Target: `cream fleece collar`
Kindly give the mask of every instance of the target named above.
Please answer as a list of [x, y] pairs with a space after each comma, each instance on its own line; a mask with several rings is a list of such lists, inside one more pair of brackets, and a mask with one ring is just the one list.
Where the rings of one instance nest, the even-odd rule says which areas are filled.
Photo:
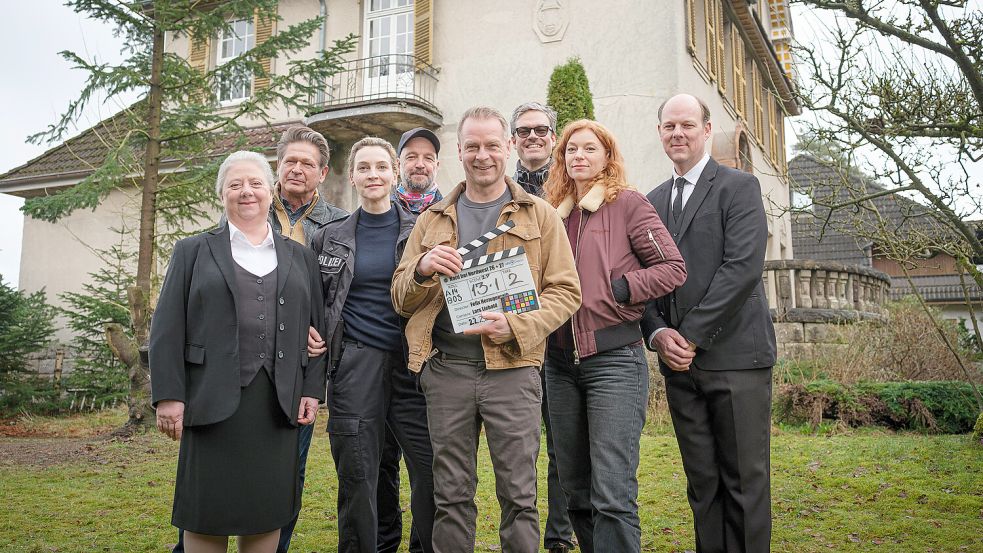
[[[596, 212], [605, 202], [605, 197], [606, 187], [603, 182], [598, 182], [593, 185], [591, 189], [581, 200], [578, 204], [580, 208], [585, 209], [591, 212]], [[574, 196], [570, 195], [565, 198], [557, 208], [557, 212], [562, 219], [567, 218], [574, 208]]]

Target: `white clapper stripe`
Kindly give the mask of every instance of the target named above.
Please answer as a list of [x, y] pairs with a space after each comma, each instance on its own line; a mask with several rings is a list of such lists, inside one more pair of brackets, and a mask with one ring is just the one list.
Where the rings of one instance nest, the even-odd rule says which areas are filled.
[[514, 221], [509, 220], [490, 231], [489, 231], [468, 243], [458, 248], [457, 252], [464, 257], [476, 249], [487, 243], [496, 237], [502, 235], [515, 225]]
[[482, 256], [476, 259], [472, 259], [464, 261], [462, 269], [463, 271], [472, 267], [481, 265], [524, 254], [524, 247], [518, 246], [508, 250]]

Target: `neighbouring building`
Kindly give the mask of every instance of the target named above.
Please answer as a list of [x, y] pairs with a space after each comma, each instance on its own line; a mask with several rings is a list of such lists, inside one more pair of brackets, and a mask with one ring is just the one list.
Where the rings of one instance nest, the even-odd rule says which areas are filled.
[[[854, 198], [884, 191], [884, 187], [854, 170], [840, 167], [838, 163], [801, 153], [789, 163], [789, 178], [792, 184], [793, 203], [802, 210], [792, 217], [793, 248], [795, 260], [806, 260], [822, 263], [830, 262], [877, 271], [890, 277], [890, 286], [887, 290], [888, 298], [899, 299], [916, 291], [929, 303], [941, 309], [943, 317], [959, 321], [971, 330], [970, 305], [983, 326], [983, 291], [968, 274], [960, 277], [959, 265], [953, 256], [932, 246], [952, 239], [952, 231], [941, 224], [934, 210], [899, 194], [886, 194], [871, 199], [858, 209], [849, 206], [831, 212], [826, 206], [845, 203]], [[916, 251], [891, 253], [891, 243], [877, 237], [885, 235], [878, 227], [893, 235], [903, 237]], [[983, 224], [971, 223], [978, 236], [983, 236]], [[983, 260], [973, 260], [978, 264], [983, 264]]]
[[[670, 177], [671, 164], [662, 151], [657, 130], [659, 104], [677, 92], [691, 92], [707, 100], [713, 115], [712, 155], [722, 163], [757, 174], [769, 213], [768, 260], [791, 259], [793, 251], [791, 223], [786, 210], [790, 194], [786, 177], [784, 118], [800, 112], [792, 94], [794, 75], [789, 50], [793, 30], [787, 0], [690, 0], [589, 2], [585, 0], [514, 0], [507, 2], [465, 2], [445, 0], [282, 0], [279, 7], [280, 21], [272, 23], [249, 19], [236, 22], [232, 31], [205, 42], [191, 42], [185, 37], [166, 37], [167, 48], [203, 68], [216, 67], [289, 25], [317, 16], [323, 27], [297, 57], [313, 56], [330, 42], [353, 32], [361, 39], [341, 71], [320, 87], [317, 112], [305, 114], [283, 110], [272, 114], [274, 128], [260, 127], [249, 136], [252, 145], [272, 147], [277, 131], [290, 123], [303, 122], [325, 134], [336, 153], [321, 195], [345, 209], [354, 206], [351, 188], [340, 174], [341, 163], [351, 143], [365, 135], [377, 135], [395, 142], [403, 131], [419, 125], [434, 129], [444, 144], [438, 181], [445, 192], [464, 176], [457, 158], [456, 127], [460, 115], [473, 104], [493, 105], [508, 115], [517, 104], [531, 100], [544, 101], [551, 70], [571, 57], [578, 56], [587, 70], [597, 119], [612, 129], [624, 149], [630, 182], [644, 192]], [[46, 288], [51, 299], [61, 292], [78, 290], [101, 262], [93, 252], [119, 241], [112, 228], [136, 226], [138, 195], [116, 191], [96, 211], [80, 210], [56, 223], [25, 219], [20, 284], [28, 291]], [[92, 171], [105, 154], [100, 133], [114, 131], [111, 118], [0, 177], [0, 192], [29, 197], [70, 187]], [[261, 84], [250, 80], [221, 88], [221, 102], [231, 109]], [[270, 60], [274, 72], [286, 67], [287, 59]]]

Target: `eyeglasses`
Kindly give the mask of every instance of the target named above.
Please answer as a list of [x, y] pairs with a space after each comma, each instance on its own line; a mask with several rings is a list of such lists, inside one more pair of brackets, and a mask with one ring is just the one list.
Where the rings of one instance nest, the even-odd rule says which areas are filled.
[[515, 135], [522, 139], [529, 137], [532, 132], [535, 132], [536, 136], [540, 137], [544, 137], [553, 130], [548, 125], [541, 125], [534, 127], [517, 127], [514, 132]]

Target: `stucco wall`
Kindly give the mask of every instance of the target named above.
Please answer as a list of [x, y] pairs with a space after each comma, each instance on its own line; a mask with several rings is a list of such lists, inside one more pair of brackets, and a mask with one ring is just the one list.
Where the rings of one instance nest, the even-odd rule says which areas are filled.
[[[128, 241], [135, 246], [138, 218], [139, 195], [114, 190], [96, 210], [79, 210], [55, 223], [49, 223], [28, 217], [24, 217], [23, 244], [20, 269], [20, 286], [29, 293], [45, 288], [49, 304], [64, 306], [57, 294], [69, 291], [78, 292], [89, 280], [88, 274], [99, 270], [104, 264], [97, 254], [97, 250], [106, 250], [120, 241], [120, 235], [110, 229], [132, 229], [132, 238]], [[72, 335], [63, 327], [64, 319], [59, 317], [59, 328], [55, 338], [61, 341], [68, 341]]]

